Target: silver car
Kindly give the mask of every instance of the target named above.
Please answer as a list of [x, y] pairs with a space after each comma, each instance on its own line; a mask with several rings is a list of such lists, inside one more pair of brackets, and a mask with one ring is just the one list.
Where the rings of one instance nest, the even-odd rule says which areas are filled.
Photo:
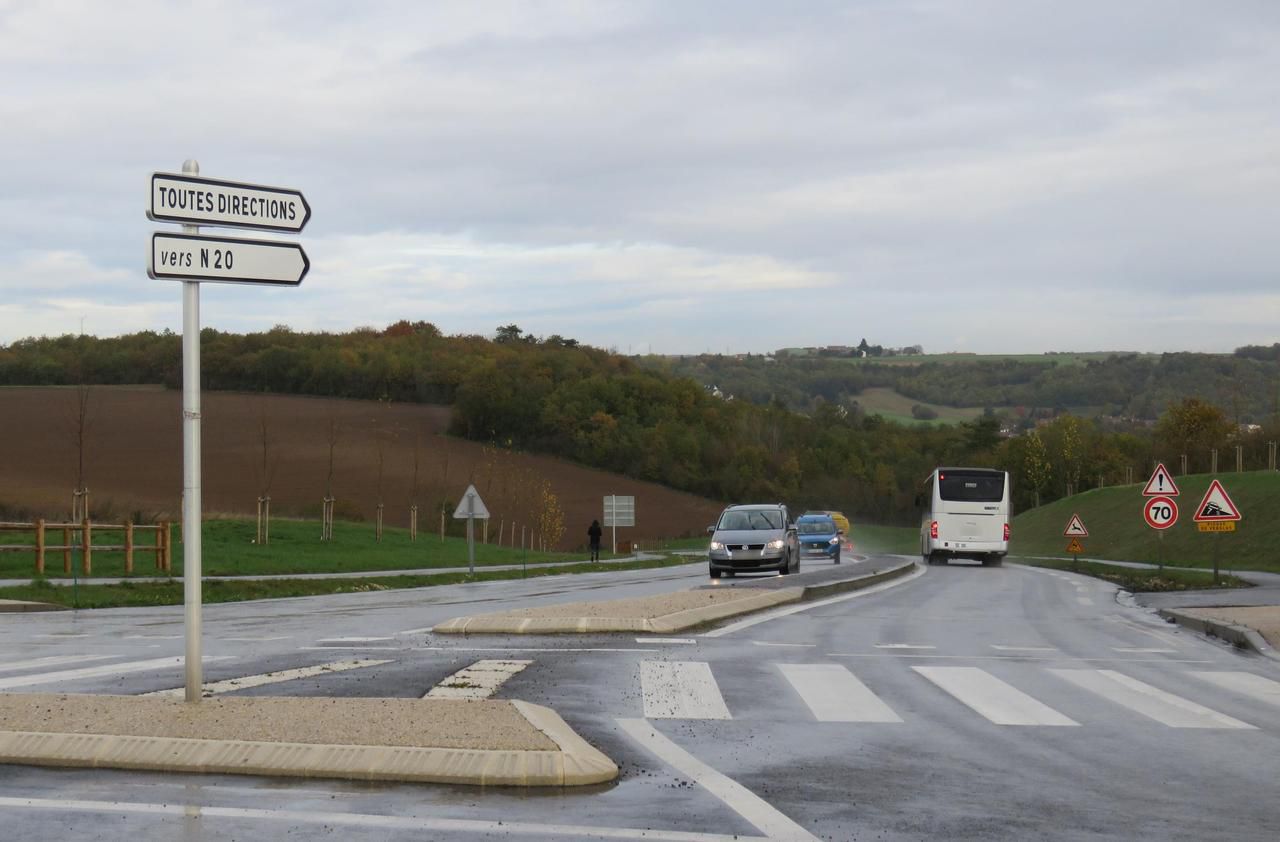
[[710, 578], [719, 579], [722, 575], [731, 576], [738, 572], [777, 572], [783, 575], [798, 571], [800, 562], [796, 529], [785, 505], [780, 504], [733, 505], [723, 511], [716, 525], [708, 528], [711, 538], [708, 554]]

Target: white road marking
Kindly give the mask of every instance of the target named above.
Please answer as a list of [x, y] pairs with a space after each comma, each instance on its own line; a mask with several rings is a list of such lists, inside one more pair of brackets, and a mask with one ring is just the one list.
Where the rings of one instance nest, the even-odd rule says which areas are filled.
[[885, 590], [905, 584], [925, 574], [926, 568], [918, 564], [913, 572], [889, 581], [847, 594], [797, 605], [771, 610], [705, 633], [702, 637], [721, 637], [755, 625], [797, 613], [881, 592]]
[[535, 652], [548, 653], [571, 652], [605, 652], [624, 653], [639, 652], [651, 653], [662, 651], [654, 648], [622, 647], [597, 647], [593, 648], [553, 647], [466, 647], [443, 646], [425, 646], [416, 648], [425, 651], [487, 652]]
[[890, 643], [888, 644], [875, 644], [874, 647], [878, 649], [892, 649], [915, 650], [934, 650], [937, 646], [929, 645], [922, 645], [902, 643]]
[[1113, 651], [1124, 653], [1139, 654], [1149, 654], [1172, 653], [1176, 654], [1177, 650], [1168, 648], [1123, 647], [1112, 647]]
[[844, 666], [832, 664], [799, 664], [777, 663], [777, 667], [810, 709], [819, 722], [851, 722], [902, 723], [902, 719]]
[[[391, 663], [387, 660], [366, 660], [341, 661], [301, 668], [282, 670], [207, 683], [202, 686], [203, 695], [213, 695], [320, 675]], [[163, 696], [183, 699], [186, 689], [181, 687], [142, 694], [148, 696]]]
[[1112, 670], [1089, 670], [1049, 669], [1050, 672], [1102, 697], [1167, 726], [1175, 728], [1202, 728], [1255, 729], [1252, 725], [1225, 715]]
[[702, 786], [772, 840], [792, 840], [796, 842], [817, 842], [816, 838], [802, 827], [745, 787], [694, 757], [655, 729], [652, 724], [643, 719], [617, 719], [619, 726], [633, 739], [666, 763]]
[[999, 644], [991, 644], [990, 647], [997, 650], [1006, 651], [1039, 652], [1054, 652], [1059, 651], [1054, 647], [1029, 646], [1003, 645]]
[[392, 641], [394, 637], [372, 637], [351, 636], [347, 637], [323, 638], [316, 642], [321, 644], [328, 643], [361, 643], [384, 642]]
[[118, 655], [66, 655], [64, 656], [50, 656], [0, 664], [0, 671], [15, 671], [24, 669], [48, 667], [67, 663], [103, 660], [118, 657]]
[[[176, 656], [139, 661], [126, 662], [5, 678], [0, 680], [0, 690], [29, 686], [39, 685], [137, 672], [182, 667], [186, 661], [184, 656]], [[203, 662], [211, 662], [231, 659], [230, 656], [204, 656]]]
[[282, 636], [244, 637], [233, 637], [221, 638], [222, 641], [229, 642], [267, 642], [281, 640], [291, 639], [292, 636], [286, 635]]
[[36, 638], [56, 638], [60, 639], [71, 638], [79, 638], [88, 637], [89, 633], [51, 633], [47, 634], [39, 634], [32, 636]]
[[[544, 838], [639, 839], [664, 842], [729, 842], [735, 838], [749, 842], [772, 842], [770, 838], [733, 836], [692, 832], [503, 821], [384, 815], [338, 812], [281, 810], [191, 805], [180, 803], [151, 803], [9, 797], [0, 797], [0, 807], [50, 811], [68, 811], [114, 815], [125, 813], [152, 815], [167, 815], [190, 818], [274, 821], [305, 825], [381, 828], [390, 831], [410, 831], [415, 838], [437, 838], [440, 833], [468, 833], [504, 836], [539, 836]], [[802, 839], [807, 840], [814, 838], [806, 834]]]
[[697, 640], [690, 638], [644, 638], [638, 637], [634, 639], [638, 643], [651, 643], [674, 644], [696, 644]]
[[346, 650], [369, 651], [401, 651], [401, 647], [389, 646], [359, 645], [331, 645], [329, 646], [311, 646], [299, 647], [297, 651], [341, 651]]
[[474, 699], [487, 699], [509, 679], [534, 662], [530, 660], [480, 660], [446, 678], [426, 693], [423, 698]]
[[133, 635], [126, 635], [121, 639], [132, 640], [171, 640], [182, 639], [184, 635], [148, 635], [137, 634]]
[[675, 662], [643, 660], [640, 664], [643, 707], [645, 718], [708, 719], [731, 719], [708, 662]]
[[1057, 655], [1042, 657], [1031, 655], [947, 655], [927, 653], [846, 653], [832, 652], [825, 653], [827, 657], [923, 659], [936, 660], [944, 659], [977, 660], [1035, 660], [1073, 662], [1163, 663], [1210, 664], [1215, 661], [1202, 659], [1129, 658], [1118, 656], [1091, 658]]
[[1234, 671], [1192, 671], [1191, 675], [1221, 687], [1273, 705], [1280, 706], [1280, 683], [1251, 673]]
[[1000, 725], [1078, 726], [1078, 723], [992, 675], [976, 667], [912, 667], [916, 671], [942, 689], [993, 723]]
[[804, 643], [767, 642], [765, 641], [751, 641], [754, 645], [766, 647], [790, 647], [803, 648], [816, 647], [818, 644]]
[[1169, 634], [1148, 628], [1143, 625], [1123, 617], [1110, 615], [1105, 618], [1111, 622], [1121, 624], [1134, 631], [1154, 638], [1168, 645], [1172, 645], [1176, 646], [1179, 642], [1177, 638]]
[[428, 633], [432, 631], [433, 627], [423, 627], [401, 631], [394, 633], [397, 635], [410, 635], [422, 633]]
[[1094, 604], [1093, 598], [1087, 597], [1077, 596], [1076, 600], [1080, 605], [1089, 606]]

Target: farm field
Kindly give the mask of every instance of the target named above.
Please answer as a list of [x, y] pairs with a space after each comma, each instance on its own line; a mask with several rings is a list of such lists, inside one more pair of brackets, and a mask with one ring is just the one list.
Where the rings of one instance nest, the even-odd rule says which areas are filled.
[[[857, 395], [858, 403], [868, 415], [878, 414], [889, 420], [910, 424], [935, 424], [956, 423], [970, 421], [982, 415], [984, 409], [980, 407], [951, 407], [914, 400], [890, 388], [875, 387], [864, 390]], [[912, 408], [917, 404], [931, 409], [937, 413], [937, 418], [930, 420], [917, 419], [912, 414]]]
[[[335, 428], [332, 485], [338, 519], [372, 521], [379, 498], [383, 500], [386, 526], [407, 528], [413, 487], [415, 440], [418, 444], [418, 496], [420, 533], [438, 532], [442, 502], [448, 516], [469, 482], [473, 481], [492, 514], [491, 530], [502, 520], [534, 528], [536, 481], [547, 480], [564, 514], [565, 533], [555, 550], [585, 547], [587, 525], [601, 514], [603, 497], [612, 493], [636, 496], [637, 527], [617, 530], [619, 540], [630, 541], [701, 535], [723, 507], [718, 502], [544, 456], [500, 451], [444, 435], [451, 410], [443, 406], [207, 391], [203, 397], [203, 507], [206, 513], [253, 514], [265, 484], [269, 489], [273, 515], [318, 519], [329, 467], [329, 430]], [[91, 388], [86, 429], [85, 474], [94, 520], [117, 522], [162, 517], [178, 521], [182, 483], [181, 395], [177, 391], [143, 386]], [[77, 475], [76, 419], [77, 391], [72, 387], [0, 387], [0, 518], [17, 520], [40, 516], [61, 520], [68, 516]], [[264, 483], [262, 429], [266, 423], [268, 484]], [[460, 535], [463, 522], [445, 518], [449, 534]]]

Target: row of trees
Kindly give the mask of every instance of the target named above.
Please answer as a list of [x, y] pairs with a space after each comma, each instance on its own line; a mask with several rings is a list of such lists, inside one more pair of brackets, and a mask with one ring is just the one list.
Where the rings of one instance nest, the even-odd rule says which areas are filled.
[[[1205, 460], [1209, 448], [1244, 442], [1255, 452], [1274, 425], [1243, 438], [1228, 412], [1202, 400], [1176, 401], [1153, 430], [1116, 430], [1094, 421], [1066, 414], [1024, 436], [1001, 438], [999, 419], [986, 416], [963, 426], [907, 427], [847, 411], [835, 401], [817, 399], [803, 415], [779, 398], [726, 401], [710, 396], [696, 381], [559, 337], [538, 339], [509, 324], [493, 340], [475, 336], [445, 337], [431, 324], [400, 322], [381, 331], [362, 329], [340, 334], [303, 334], [280, 327], [254, 335], [204, 331], [205, 387], [453, 404], [451, 432], [491, 446], [495, 466], [515, 449], [538, 451], [722, 500], [786, 500], [799, 507], [834, 507], [885, 521], [910, 519], [917, 485], [937, 464], [995, 465], [1013, 471], [1021, 508], [1097, 482], [1121, 482], [1126, 468], [1147, 471], [1152, 460], [1188, 453]], [[116, 339], [69, 337], [23, 341], [0, 349], [0, 383], [144, 382], [155, 378], [177, 387], [178, 336], [145, 332]], [[494, 510], [515, 512], [550, 538], [556, 533], [555, 505], [529, 502], [553, 494], [496, 466], [486, 472], [482, 494]], [[857, 365], [833, 362], [872, 380], [893, 367]], [[1022, 363], [1006, 361], [1004, 380], [1011, 383], [1028, 372]], [[1125, 369], [1130, 363], [1117, 357], [1102, 363], [1101, 370]], [[1267, 365], [1248, 357], [1227, 358], [1227, 364]], [[926, 381], [938, 372], [922, 365], [914, 376]], [[1062, 366], [1074, 378], [1088, 366]], [[1058, 369], [1037, 365], [1037, 377]], [[270, 464], [264, 451], [264, 477]]]

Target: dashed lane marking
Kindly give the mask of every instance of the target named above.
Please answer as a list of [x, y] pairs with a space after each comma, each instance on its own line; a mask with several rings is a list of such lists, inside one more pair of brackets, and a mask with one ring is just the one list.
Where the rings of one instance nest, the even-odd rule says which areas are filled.
[[1167, 653], [1176, 654], [1178, 650], [1167, 648], [1139, 647], [1112, 647], [1113, 651], [1132, 654], [1156, 654]]
[[434, 699], [468, 699], [477, 700], [489, 698], [508, 680], [534, 662], [530, 660], [503, 660], [490, 659], [478, 661], [446, 678], [426, 693], [423, 698]]
[[318, 640], [317, 643], [364, 643], [387, 642], [391, 641], [395, 638], [389, 636], [375, 637], [350, 636], [346, 637], [323, 638]]
[[991, 644], [990, 648], [1002, 651], [1029, 652], [1054, 652], [1059, 651], [1054, 647], [1032, 646], [1003, 645], [1001, 644]]
[[753, 645], [765, 647], [784, 647], [805, 648], [816, 647], [818, 644], [806, 643], [794, 643], [778, 642], [756, 641], [750, 641]]
[[639, 637], [634, 639], [638, 643], [684, 644], [689, 645], [696, 644], [697, 640], [690, 638], [641, 638]]
[[828, 664], [799, 664], [777, 663], [777, 667], [820, 722], [846, 722], [901, 723], [902, 719], [861, 681], [842, 665]]
[[1080, 605], [1085, 606], [1092, 606], [1094, 603], [1093, 599], [1089, 597], [1077, 596], [1076, 600]]
[[[116, 675], [146, 671], [157, 671], [172, 668], [181, 668], [185, 662], [185, 658], [181, 656], [161, 658], [111, 664], [11, 677], [0, 680], [0, 690]], [[206, 663], [232, 659], [230, 656], [205, 656], [202, 661]]]
[[[348, 660], [286, 670], [282, 670], [207, 683], [203, 685], [203, 695], [209, 696], [315, 676], [386, 664], [390, 660]], [[148, 693], [142, 695], [182, 698], [186, 688], [175, 688]]]
[[874, 644], [875, 648], [880, 649], [922, 650], [934, 650], [937, 646], [928, 645], [901, 643], [887, 643], [885, 644]]
[[119, 657], [118, 655], [67, 655], [63, 656], [51, 656], [11, 662], [0, 664], [0, 671], [17, 671], [25, 669], [41, 668], [69, 663], [103, 660]]
[[244, 637], [228, 637], [219, 639], [225, 642], [267, 642], [290, 639], [292, 636], [285, 635], [281, 636]]
[[640, 663], [643, 707], [645, 718], [698, 719], [731, 719], [708, 662], [655, 661], [645, 660]]
[[529, 652], [550, 653], [571, 652], [654, 653], [662, 650], [654, 648], [624, 647], [486, 647], [439, 646], [415, 647], [415, 651], [483, 652]]
[[912, 669], [985, 718], [998, 725], [1039, 726], [1078, 726], [1078, 723], [994, 676], [976, 667], [917, 667]]
[[1251, 725], [1152, 686], [1119, 672], [1108, 670], [1049, 669], [1051, 673], [1128, 709], [1173, 728], [1254, 729]]

